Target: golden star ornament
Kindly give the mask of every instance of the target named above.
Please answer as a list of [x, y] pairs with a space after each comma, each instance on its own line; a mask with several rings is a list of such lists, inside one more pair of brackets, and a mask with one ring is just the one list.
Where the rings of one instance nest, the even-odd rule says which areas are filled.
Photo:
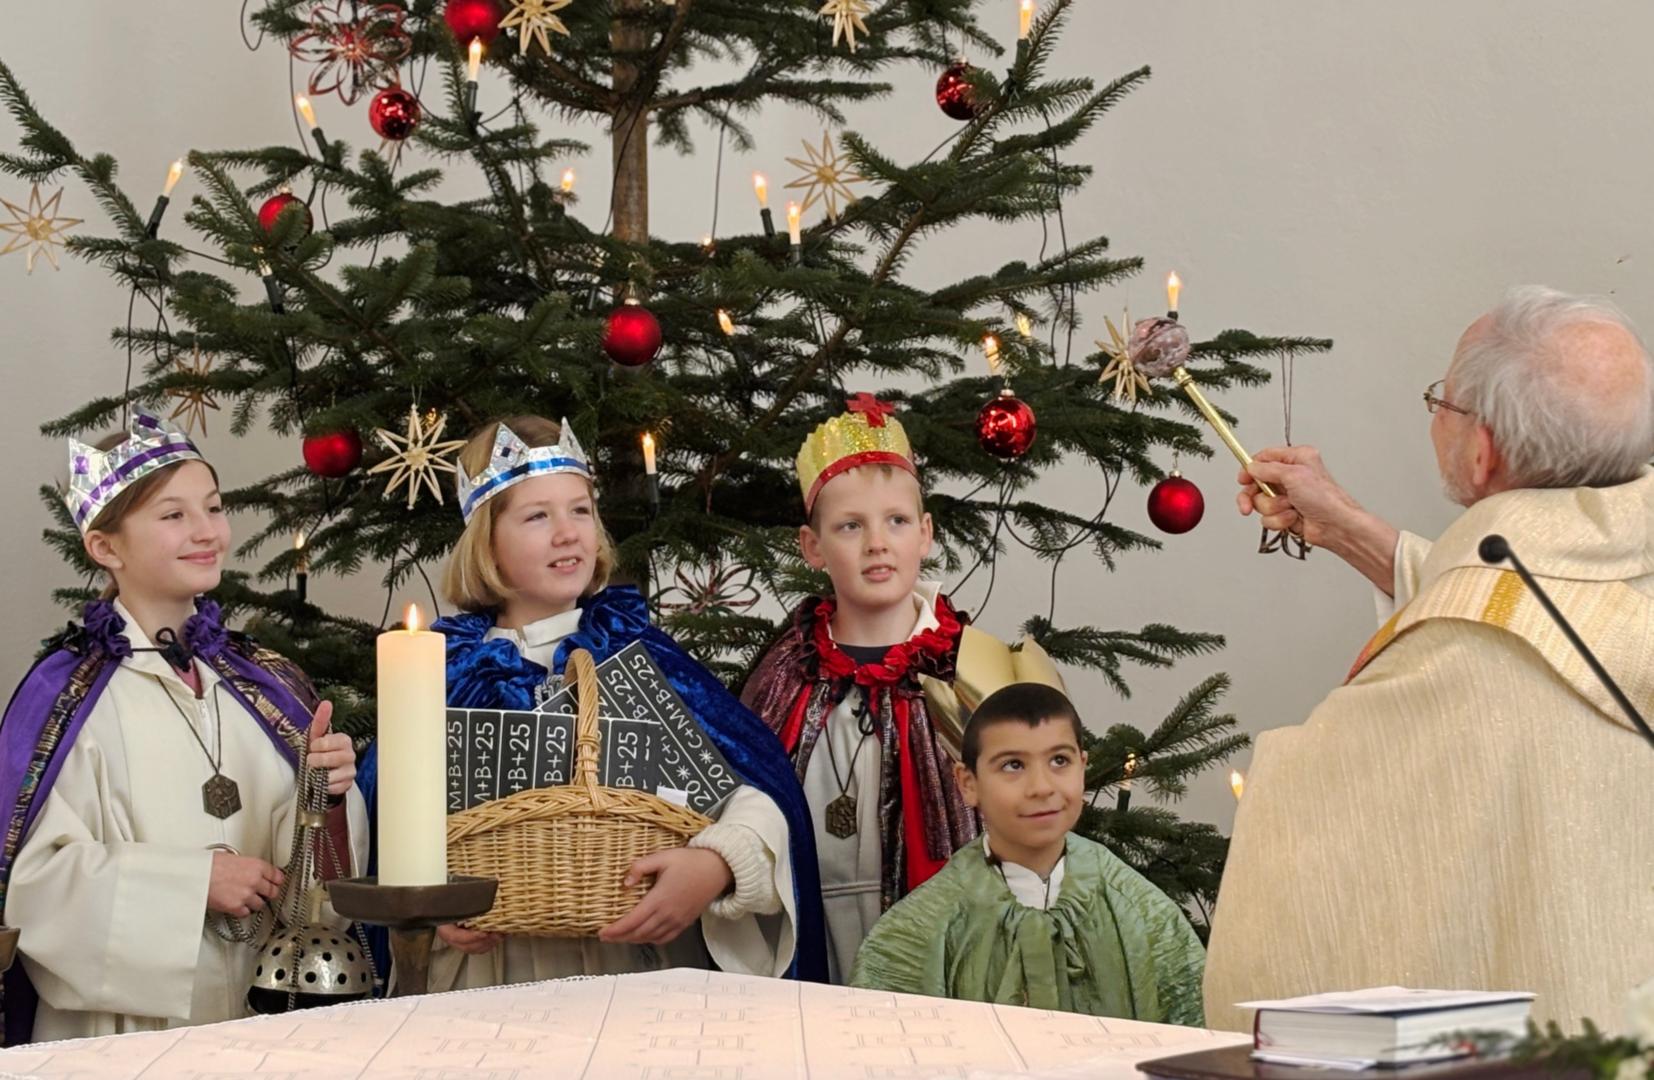
[[176, 363], [178, 371], [192, 375], [201, 381], [195, 385], [169, 388], [167, 397], [177, 399], [178, 403], [169, 416], [173, 421], [182, 418], [185, 433], [193, 437], [198, 424], [202, 436], [207, 435], [206, 410], [219, 411], [220, 407], [213, 395], [211, 386], [206, 380], [211, 373], [213, 358], [211, 354], [203, 353], [197, 344], [188, 360], [179, 357]]
[[[1102, 372], [1099, 381], [1106, 383], [1111, 377], [1115, 381], [1111, 396], [1116, 400], [1124, 400], [1135, 404], [1140, 392], [1147, 396], [1153, 396], [1153, 390], [1147, 378], [1137, 370], [1127, 338], [1111, 320], [1105, 316], [1105, 321], [1110, 337], [1109, 343], [1097, 341], [1098, 347], [1112, 359]], [[1130, 327], [1129, 310], [1123, 317], [1123, 324]]]
[[518, 0], [514, 7], [498, 24], [501, 29], [517, 28], [521, 56], [526, 54], [531, 43], [537, 42], [542, 50], [549, 56], [551, 52], [549, 33], [553, 31], [568, 37], [570, 33], [565, 23], [554, 13], [572, 4], [573, 0]]
[[833, 19], [833, 47], [837, 47], [842, 35], [852, 53], [856, 51], [856, 34], [858, 30], [865, 38], [871, 34], [863, 18], [871, 12], [871, 0], [828, 0], [819, 11], [820, 17]]
[[407, 485], [407, 509], [413, 509], [422, 484], [440, 504], [445, 502], [436, 476], [440, 471], [455, 475], [457, 471], [455, 463], [444, 458], [456, 454], [466, 440], [440, 440], [446, 425], [446, 416], [433, 414], [422, 417], [417, 407], [410, 405], [406, 435], [401, 435], [382, 429], [376, 429], [377, 436], [392, 453], [391, 457], [369, 469], [368, 474], [390, 472], [385, 492], [386, 497], [392, 497], [399, 486]]
[[55, 253], [63, 244], [62, 234], [83, 220], [56, 216], [63, 189], [54, 192], [48, 199], [42, 200], [39, 184], [32, 187], [27, 209], [0, 197], [0, 204], [13, 216], [10, 222], [0, 221], [0, 232], [14, 234], [0, 250], [0, 256], [19, 250], [25, 250], [27, 273], [32, 274], [37, 256], [43, 254], [54, 270], [60, 269]]
[[806, 212], [818, 199], [825, 202], [828, 218], [837, 219], [839, 199], [842, 197], [847, 205], [858, 198], [848, 185], [866, 183], [865, 179], [850, 169], [849, 159], [840, 153], [828, 133], [824, 133], [819, 150], [806, 140], [803, 145], [806, 158], [786, 158], [788, 162], [803, 171], [801, 177], [785, 185], [789, 189], [804, 189], [805, 195], [800, 212]]

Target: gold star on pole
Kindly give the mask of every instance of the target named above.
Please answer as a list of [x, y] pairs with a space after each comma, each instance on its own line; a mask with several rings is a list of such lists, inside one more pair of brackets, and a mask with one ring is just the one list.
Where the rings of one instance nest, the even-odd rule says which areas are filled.
[[32, 274], [37, 256], [43, 254], [54, 270], [60, 269], [54, 249], [62, 246], [62, 233], [83, 220], [56, 216], [63, 189], [53, 192], [50, 198], [42, 201], [39, 184], [34, 184], [32, 188], [27, 210], [2, 198], [0, 203], [14, 217], [12, 222], [0, 222], [0, 231], [16, 234], [0, 250], [0, 256], [18, 250], [26, 250], [27, 273]]
[[211, 354], [203, 353], [198, 345], [193, 348], [190, 360], [178, 359], [176, 365], [178, 370], [195, 376], [202, 381], [199, 385], [172, 388], [167, 391], [168, 398], [177, 398], [179, 402], [168, 418], [176, 421], [182, 416], [185, 434], [193, 436], [197, 423], [203, 436], [207, 434], [205, 411], [209, 409], [217, 411], [221, 408], [213, 396], [211, 386], [205, 382], [211, 372], [213, 359]]
[[815, 201], [824, 199], [829, 219], [838, 217], [838, 201], [841, 195], [847, 205], [858, 198], [848, 185], [865, 183], [865, 179], [849, 169], [849, 160], [839, 152], [828, 133], [824, 132], [820, 150], [807, 141], [803, 143], [806, 158], [787, 158], [788, 163], [804, 171], [802, 177], [785, 185], [789, 189], [805, 189], [805, 196], [800, 212], [808, 211]]
[[440, 441], [446, 425], [446, 417], [438, 414], [422, 418], [416, 406], [410, 405], [406, 435], [401, 435], [382, 429], [375, 430], [377, 435], [393, 456], [369, 469], [368, 474], [391, 471], [385, 491], [386, 497], [391, 497], [399, 486], [405, 483], [407, 487], [407, 507], [411, 510], [414, 506], [422, 483], [441, 505], [444, 500], [437, 478], [437, 472], [456, 473], [456, 465], [443, 457], [456, 453], [466, 440]]
[[871, 36], [863, 17], [871, 12], [871, 0], [827, 0], [818, 13], [821, 17], [833, 19], [833, 46], [837, 47], [841, 36], [845, 39], [851, 52], [857, 51], [855, 35], [858, 31], [865, 36]]
[[526, 55], [531, 43], [537, 42], [548, 57], [552, 51], [548, 32], [554, 31], [568, 37], [570, 33], [564, 22], [553, 13], [570, 5], [574, 0], [519, 0], [510, 12], [498, 24], [501, 29], [517, 28], [521, 55]]
[[[1153, 391], [1149, 382], [1136, 368], [1127, 339], [1106, 315], [1105, 320], [1110, 336], [1110, 342], [1096, 341], [1097, 346], [1112, 359], [1100, 375], [1099, 382], [1106, 382], [1112, 377], [1114, 381], [1112, 396], [1115, 400], [1127, 400], [1135, 405], [1139, 392], [1152, 397]], [[1131, 326], [1129, 311], [1123, 317], [1124, 325]]]

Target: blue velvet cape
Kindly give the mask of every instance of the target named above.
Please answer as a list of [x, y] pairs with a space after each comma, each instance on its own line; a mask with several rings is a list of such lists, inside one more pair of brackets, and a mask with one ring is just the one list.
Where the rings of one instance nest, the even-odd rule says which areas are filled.
[[[647, 604], [635, 586], [613, 586], [582, 600], [579, 628], [560, 643], [553, 661], [559, 675], [571, 650], [586, 649], [599, 664], [635, 641], [642, 641], [656, 664], [743, 781], [773, 799], [787, 821], [795, 892], [796, 952], [788, 977], [821, 982], [827, 979], [823, 906], [812, 820], [794, 769], [774, 733], [716, 678], [650, 621]], [[431, 628], [446, 635], [448, 705], [459, 708], [533, 710], [537, 691], [552, 673], [523, 655], [511, 640], [484, 637], [495, 623], [493, 614], [461, 614], [438, 619]], [[358, 774], [358, 787], [375, 807], [376, 747], [371, 747]]]

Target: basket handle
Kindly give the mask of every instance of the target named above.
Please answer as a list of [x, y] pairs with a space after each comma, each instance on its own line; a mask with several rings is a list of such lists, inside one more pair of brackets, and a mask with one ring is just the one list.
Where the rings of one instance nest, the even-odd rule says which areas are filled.
[[591, 795], [595, 804], [603, 800], [597, 780], [601, 747], [599, 724], [599, 685], [592, 656], [586, 649], [574, 649], [567, 657], [561, 685], [566, 689], [573, 685], [577, 701], [575, 784], [585, 788]]

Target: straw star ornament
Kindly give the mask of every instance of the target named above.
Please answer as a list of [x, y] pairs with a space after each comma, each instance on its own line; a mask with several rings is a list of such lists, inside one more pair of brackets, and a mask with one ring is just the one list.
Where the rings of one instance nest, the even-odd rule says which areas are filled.
[[847, 205], [858, 198], [848, 185], [866, 183], [865, 179], [851, 170], [849, 161], [834, 144], [829, 133], [824, 133], [819, 150], [807, 141], [803, 143], [805, 158], [787, 158], [788, 163], [804, 171], [800, 177], [785, 186], [789, 189], [803, 189], [805, 193], [800, 212], [807, 212], [816, 201], [824, 200], [828, 217], [835, 220], [838, 215], [838, 204], [841, 196]]
[[14, 234], [0, 250], [0, 256], [22, 249], [26, 252], [26, 271], [32, 274], [37, 256], [43, 254], [54, 270], [60, 269], [55, 253], [63, 244], [62, 234], [83, 220], [56, 216], [63, 189], [54, 192], [48, 199], [42, 200], [39, 184], [32, 187], [27, 210], [0, 197], [0, 204], [13, 216], [10, 222], [0, 221], [0, 232]]
[[[1135, 404], [1140, 393], [1153, 397], [1153, 390], [1147, 378], [1137, 369], [1128, 340], [1110, 318], [1105, 315], [1105, 321], [1110, 337], [1110, 342], [1095, 341], [1099, 348], [1112, 359], [1100, 374], [1099, 382], [1107, 383], [1113, 377], [1114, 385], [1111, 396], [1116, 400], [1125, 400]], [[1124, 325], [1131, 326], [1129, 311], [1123, 317]]]
[[832, 47], [837, 47], [842, 35], [852, 53], [856, 51], [856, 34], [858, 30], [864, 37], [871, 36], [863, 17], [871, 12], [871, 0], [827, 0], [818, 13], [822, 18], [830, 18], [833, 23]]
[[167, 397], [177, 399], [178, 403], [169, 416], [172, 421], [182, 418], [184, 432], [192, 437], [198, 424], [202, 436], [207, 435], [206, 410], [219, 411], [220, 407], [213, 395], [211, 386], [207, 379], [211, 373], [213, 358], [211, 354], [203, 353], [198, 345], [193, 348], [189, 361], [179, 357], [176, 364], [178, 370], [196, 377], [200, 382], [193, 385], [169, 388]]
[[551, 52], [549, 33], [555, 32], [569, 37], [570, 32], [565, 23], [554, 13], [572, 4], [573, 0], [520, 0], [498, 24], [501, 29], [517, 28], [518, 34], [520, 55], [526, 55], [531, 43], [538, 43], [541, 49], [549, 56]]
[[421, 485], [428, 489], [439, 504], [445, 502], [436, 476], [440, 472], [455, 474], [457, 470], [455, 463], [444, 458], [454, 455], [464, 444], [465, 440], [440, 440], [446, 425], [446, 416], [433, 413], [431, 417], [422, 418], [417, 406], [410, 405], [406, 434], [401, 435], [382, 429], [376, 429], [377, 436], [392, 453], [391, 457], [369, 469], [367, 474], [390, 473], [385, 492], [386, 497], [391, 497], [399, 486], [407, 485], [407, 507], [411, 510], [415, 505]]

